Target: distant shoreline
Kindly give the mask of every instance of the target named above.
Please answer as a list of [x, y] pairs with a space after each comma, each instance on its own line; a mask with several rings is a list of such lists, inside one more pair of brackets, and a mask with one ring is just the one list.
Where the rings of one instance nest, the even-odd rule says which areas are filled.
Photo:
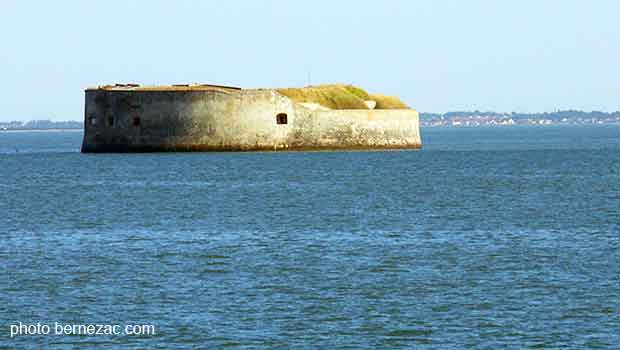
[[[452, 124], [433, 124], [421, 122], [420, 124], [420, 128], [431, 129], [448, 129], [493, 128], [527, 127], [574, 126], [620, 126], [620, 122], [609, 122], [587, 123], [572, 123], [560, 122], [545, 124], [465, 124], [456, 125]], [[69, 128], [65, 129], [0, 129], [0, 133], [26, 133], [30, 132], [34, 133], [51, 132], [49, 133], [78, 132], [83, 132], [83, 129], [73, 128]]]
[[577, 127], [596, 126], [620, 126], [620, 122], [602, 122], [600, 123], [567, 123], [531, 124], [480, 124], [460, 124], [456, 125], [450, 124], [439, 124], [441, 125], [426, 123], [420, 123], [420, 128], [437, 129], [460, 129], [483, 128], [501, 128], [524, 127], [540, 128], [557, 126], [555, 127], [573, 126]]
[[0, 133], [6, 132], [9, 133], [13, 133], [32, 132], [80, 132], [84, 130], [82, 129], [77, 129], [71, 128], [69, 129], [0, 129]]

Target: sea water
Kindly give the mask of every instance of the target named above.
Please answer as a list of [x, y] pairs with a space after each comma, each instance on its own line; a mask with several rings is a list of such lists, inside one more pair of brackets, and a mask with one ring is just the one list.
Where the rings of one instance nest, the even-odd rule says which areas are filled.
[[[424, 149], [417, 151], [234, 153], [79, 154], [82, 132], [0, 132], [0, 349], [36, 348], [65, 349], [246, 349], [551, 348], [617, 348], [620, 344], [620, 125], [604, 125], [443, 129], [422, 128]], [[153, 325], [154, 334], [53, 334], [56, 325]], [[49, 325], [51, 334], [10, 334], [10, 328], [19, 325]]]

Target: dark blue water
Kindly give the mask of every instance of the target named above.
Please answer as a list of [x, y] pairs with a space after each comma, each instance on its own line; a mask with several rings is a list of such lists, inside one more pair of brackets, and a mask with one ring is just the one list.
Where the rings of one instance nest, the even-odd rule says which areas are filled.
[[[287, 349], [510, 348], [581, 349], [620, 347], [620, 126], [608, 126], [516, 127], [490, 129], [423, 129], [425, 149], [418, 151], [366, 152], [143, 154], [123, 155], [83, 155], [78, 153], [82, 133], [0, 133], [0, 348], [103, 349]], [[103, 324], [154, 324], [155, 336], [26, 336], [9, 337], [9, 325], [19, 323]]]

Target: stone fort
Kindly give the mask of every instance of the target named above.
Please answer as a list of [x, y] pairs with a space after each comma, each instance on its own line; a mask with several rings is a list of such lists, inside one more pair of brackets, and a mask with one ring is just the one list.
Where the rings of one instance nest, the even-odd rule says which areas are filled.
[[85, 89], [85, 119], [82, 152], [231, 151], [331, 150], [346, 149], [413, 149], [421, 147], [418, 113], [395, 98], [382, 95], [372, 95], [352, 85], [325, 85], [286, 89], [243, 89], [235, 87], [203, 84], [160, 86], [140, 86], [136, 84], [117, 84]]

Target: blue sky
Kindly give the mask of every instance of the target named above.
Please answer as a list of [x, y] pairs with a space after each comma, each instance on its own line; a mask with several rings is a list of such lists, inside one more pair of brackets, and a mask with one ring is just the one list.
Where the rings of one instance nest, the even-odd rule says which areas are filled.
[[309, 71], [313, 84], [339, 82], [358, 84], [370, 91], [396, 95], [422, 112], [442, 112], [452, 110], [483, 110], [532, 112], [562, 109], [620, 111], [620, 28], [617, 24], [620, 1], [359, 1], [57, 1], [0, 1], [0, 120], [52, 119], [57, 120], [81, 120], [83, 116], [83, 89], [88, 86], [120, 82], [135, 82], [143, 84], [200, 83], [230, 84], [245, 87], [277, 87], [306, 85]]

